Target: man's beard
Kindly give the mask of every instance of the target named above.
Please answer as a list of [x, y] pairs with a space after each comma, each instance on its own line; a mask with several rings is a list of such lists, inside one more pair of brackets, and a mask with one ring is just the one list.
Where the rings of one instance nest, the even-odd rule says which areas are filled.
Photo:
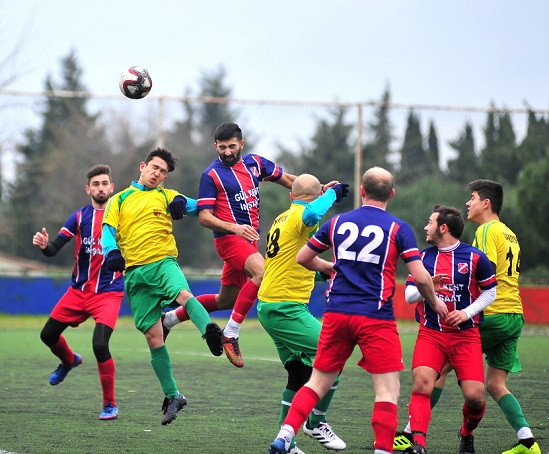
[[439, 233], [441, 232], [436, 231], [430, 238], [426, 239], [426, 242], [434, 246], [437, 246], [440, 242], [442, 238], [442, 234]]
[[227, 160], [227, 156], [224, 154], [220, 154], [220, 159], [221, 157], [222, 162], [231, 167], [238, 163], [241, 159], [242, 148], [240, 148], [238, 152], [235, 154], [230, 153], [233, 158], [234, 159]]
[[109, 199], [110, 198], [110, 194], [103, 194], [105, 195], [97, 196], [92, 196], [92, 199], [98, 204], [102, 204], [106, 203]]

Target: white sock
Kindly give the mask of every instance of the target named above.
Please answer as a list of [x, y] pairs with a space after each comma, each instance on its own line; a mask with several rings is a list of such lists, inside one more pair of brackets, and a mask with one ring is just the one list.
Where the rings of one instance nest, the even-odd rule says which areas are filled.
[[223, 331], [223, 335], [228, 338], [238, 338], [241, 325], [241, 324], [234, 321], [231, 317], [228, 323], [224, 329]]
[[393, 453], [383, 450], [379, 449], [375, 449], [374, 454], [391, 454]]
[[177, 324], [180, 323], [180, 322], [175, 313], [175, 310], [172, 310], [165, 313], [164, 324], [165, 327], [170, 330]]
[[295, 437], [295, 433], [291, 425], [286, 424], [281, 427], [281, 428], [277, 436], [277, 438], [283, 438], [285, 441], [285, 446], [286, 450], [288, 450], [290, 446], [291, 440]]
[[411, 434], [412, 432], [410, 423], [408, 420], [408, 422], [405, 428], [404, 427], [404, 432]]
[[518, 438], [521, 439], [533, 438], [533, 434], [530, 428], [528, 427], [522, 427], [517, 433]]

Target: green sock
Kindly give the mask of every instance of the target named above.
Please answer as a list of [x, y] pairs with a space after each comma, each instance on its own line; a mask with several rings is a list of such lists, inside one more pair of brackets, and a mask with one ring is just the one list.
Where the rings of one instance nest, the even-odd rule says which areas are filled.
[[430, 399], [430, 405], [431, 409], [435, 407], [439, 400], [442, 394], [443, 390], [443, 388], [434, 387]]
[[314, 428], [318, 426], [321, 422], [326, 422], [326, 413], [329, 407], [340, 380], [340, 376], [338, 376], [330, 389], [322, 399], [320, 399], [309, 416], [308, 421], [308, 427]]
[[295, 391], [292, 391], [286, 388], [285, 388], [282, 394], [281, 406], [280, 413], [279, 422], [279, 426], [281, 426], [287, 415], [289, 411], [290, 405], [296, 393]]
[[159, 380], [165, 396], [169, 398], [178, 396], [178, 391], [172, 370], [172, 365], [168, 351], [165, 345], [155, 349], [150, 349], [151, 357], [151, 364], [156, 375]]
[[202, 336], [204, 336], [206, 332], [206, 327], [211, 321], [209, 314], [206, 310], [195, 297], [191, 297], [187, 302], [185, 306], [185, 309], [190, 319], [195, 325], [199, 330]]
[[521, 428], [526, 427], [530, 427], [526, 421], [520, 405], [514, 395], [510, 393], [504, 396], [499, 400], [498, 404], [503, 412], [507, 420], [517, 433]]

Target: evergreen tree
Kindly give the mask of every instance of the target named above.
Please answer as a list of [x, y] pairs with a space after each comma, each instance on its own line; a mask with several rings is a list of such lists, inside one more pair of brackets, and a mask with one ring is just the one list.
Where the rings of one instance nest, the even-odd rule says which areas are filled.
[[492, 104], [491, 109], [487, 115], [486, 125], [484, 129], [485, 146], [481, 151], [479, 157], [479, 164], [483, 171], [483, 178], [514, 184], [521, 169], [522, 165], [516, 143], [516, 137], [509, 112], [505, 111], [501, 112], [497, 112]]
[[403, 144], [400, 151], [400, 168], [396, 176], [399, 184], [408, 185], [429, 174], [429, 169], [426, 168], [428, 157], [423, 142], [423, 137], [420, 128], [420, 121], [418, 116], [410, 109], [407, 120], [407, 124]]
[[[103, 128], [99, 125], [97, 116], [88, 113], [86, 97], [65, 97], [49, 96], [45, 101], [41, 126], [35, 130], [31, 129], [25, 132], [25, 140], [17, 149], [23, 160], [17, 166], [16, 177], [11, 187], [8, 205], [9, 217], [8, 234], [3, 240], [5, 249], [15, 255], [44, 261], [43, 255], [38, 253], [30, 240], [37, 229], [45, 226], [53, 237], [70, 213], [90, 201], [84, 190], [86, 171], [93, 165], [101, 163], [110, 163], [112, 157]], [[62, 82], [57, 85], [49, 75], [44, 88], [49, 91], [61, 90], [82, 92], [86, 90], [81, 81], [82, 72], [79, 66], [74, 51], [61, 61]], [[69, 265], [73, 259], [69, 253], [64, 253], [57, 259], [59, 264]]]
[[374, 114], [374, 118], [367, 126], [366, 131], [373, 138], [365, 144], [363, 148], [363, 169], [367, 169], [374, 166], [378, 166], [383, 167], [390, 171], [394, 170], [392, 164], [390, 164], [389, 159], [391, 152], [391, 146], [393, 139], [392, 127], [389, 116], [390, 108], [390, 94], [388, 86], [382, 96], [381, 102]]
[[499, 115], [498, 119], [499, 123], [498, 132], [498, 138], [496, 142], [497, 152], [497, 159], [494, 164], [497, 171], [497, 180], [504, 182], [508, 182], [514, 185], [522, 168], [516, 143], [516, 137], [509, 112], [505, 111]]
[[[224, 122], [236, 122], [238, 112], [228, 103], [221, 102], [199, 103], [184, 102], [182, 106], [184, 111], [184, 119], [176, 123], [173, 129], [166, 137], [166, 147], [172, 151], [178, 159], [178, 164], [166, 183], [171, 188], [175, 189], [192, 198], [197, 198], [200, 178], [203, 172], [218, 155], [213, 146], [214, 138], [214, 132], [218, 125]], [[174, 233], [180, 252], [180, 262], [182, 266], [198, 269], [213, 269], [221, 267], [222, 263], [213, 245], [213, 235], [211, 230], [203, 227], [199, 223], [197, 218], [186, 217], [174, 225]], [[230, 97], [232, 89], [227, 86], [225, 81], [226, 73], [223, 67], [219, 67], [211, 72], [204, 72], [199, 81], [199, 91], [198, 96], [224, 99]], [[252, 134], [241, 124], [244, 133], [245, 145], [244, 152], [252, 152], [247, 139]], [[187, 88], [187, 95], [191, 94]]]
[[430, 121], [429, 126], [427, 154], [427, 158], [425, 167], [431, 175], [436, 176], [440, 176], [442, 175], [440, 167], [440, 156], [438, 136], [437, 135], [435, 126], [433, 121]]
[[522, 166], [525, 166], [530, 163], [535, 163], [543, 159], [549, 152], [549, 125], [543, 116], [538, 119], [536, 115], [533, 111], [529, 111], [528, 120], [527, 132], [524, 138], [518, 148], [518, 154]]
[[517, 184], [517, 203], [513, 210], [504, 207], [506, 213], [518, 212], [516, 221], [520, 226], [520, 230], [516, 230], [521, 247], [521, 271], [530, 271], [536, 267], [541, 268], [543, 274], [546, 278], [549, 271], [547, 260], [549, 253], [549, 238], [546, 232], [546, 227], [549, 223], [549, 184], [549, 153], [543, 159], [527, 164], [524, 168], [524, 172], [519, 176]]
[[470, 122], [467, 122], [462, 133], [456, 140], [449, 142], [449, 144], [457, 153], [457, 158], [448, 161], [448, 175], [451, 180], [460, 183], [465, 184], [479, 177], [480, 173], [479, 171], [478, 160], [475, 150], [475, 144], [472, 126]]
[[[285, 169], [295, 174], [308, 173], [313, 174], [323, 183], [333, 180], [350, 183], [356, 189], [354, 182], [354, 167], [355, 153], [351, 144], [350, 134], [355, 126], [345, 120], [347, 109], [339, 107], [328, 110], [329, 119], [319, 119], [312, 136], [310, 145], [303, 145], [297, 154], [279, 145], [281, 151], [278, 159]], [[338, 212], [350, 209], [352, 205], [352, 196], [333, 207]]]

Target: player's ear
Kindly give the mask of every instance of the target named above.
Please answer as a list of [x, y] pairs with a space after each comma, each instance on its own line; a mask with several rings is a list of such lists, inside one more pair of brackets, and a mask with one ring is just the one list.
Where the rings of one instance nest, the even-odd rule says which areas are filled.
[[393, 188], [389, 196], [389, 199], [393, 198], [395, 194], [395, 192], [396, 192], [394, 188]]

